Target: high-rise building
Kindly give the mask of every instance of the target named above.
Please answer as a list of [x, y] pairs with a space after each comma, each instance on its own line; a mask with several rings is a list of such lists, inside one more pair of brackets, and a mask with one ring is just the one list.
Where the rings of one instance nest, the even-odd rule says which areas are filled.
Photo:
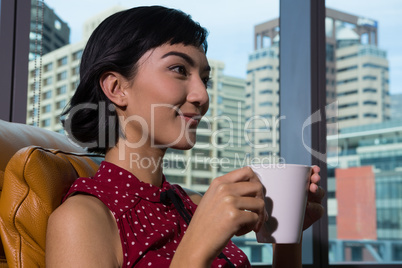
[[391, 119], [394, 120], [402, 119], [402, 93], [398, 93], [400, 94], [393, 94], [389, 97], [391, 97]]
[[[338, 237], [339, 233], [337, 222], [339, 202], [349, 202], [350, 208], [342, 208], [348, 210], [352, 210], [359, 214], [352, 217], [368, 218], [363, 209], [366, 204], [362, 203], [375, 201], [374, 207], [376, 214], [376, 240], [402, 240], [402, 205], [401, 201], [402, 195], [402, 120], [390, 120], [385, 122], [346, 128], [342, 129], [338, 135], [328, 136], [328, 145], [336, 146], [340, 149], [338, 154], [328, 156], [328, 198], [329, 238], [334, 239]], [[348, 195], [351, 189], [355, 189], [354, 195], [367, 196], [351, 203], [349, 199], [339, 200], [344, 195]], [[338, 180], [349, 177], [348, 184], [338, 189], [341, 185]], [[364, 171], [353, 172], [357, 167], [367, 169]], [[373, 185], [369, 185], [371, 177], [374, 177]], [[363, 239], [373, 239], [372, 235]], [[373, 221], [365, 224], [372, 225]], [[340, 176], [338, 168], [342, 171]], [[361, 225], [360, 232], [364, 229]], [[341, 216], [347, 220], [345, 215]], [[345, 229], [340, 232], [345, 233]]]
[[[358, 36], [353, 37], [353, 30], [345, 28], [340, 32], [338, 40], [336, 54], [336, 92], [338, 103], [338, 120], [340, 128], [382, 122], [390, 119], [390, 104], [388, 74], [388, 61], [386, 57], [386, 52], [372, 45], [363, 45], [359, 43]], [[346, 46], [341, 45], [344, 41], [348, 42]]]
[[[338, 128], [376, 123], [390, 119], [390, 102], [389, 93], [388, 62], [386, 52], [378, 47], [377, 37], [378, 31], [378, 23], [373, 20], [326, 8], [326, 25], [327, 105], [337, 101], [337, 105], [330, 105], [336, 108]], [[246, 106], [247, 110], [246, 121], [251, 121], [259, 131], [249, 136], [257, 146], [251, 152], [254, 157], [259, 157], [278, 154], [277, 140], [279, 136], [277, 128], [281, 119], [279, 115], [279, 40], [280, 36], [279, 27], [279, 18], [255, 26], [254, 43], [255, 51], [250, 54], [247, 69]], [[335, 134], [339, 129], [328, 127], [328, 134]]]
[[[28, 89], [27, 114], [27, 124], [36, 125], [43, 128], [63, 133], [63, 130], [60, 121], [60, 115], [63, 109], [66, 105], [73, 94], [79, 82], [79, 65], [85, 42], [83, 41], [77, 43], [64, 46], [47, 54], [42, 57], [41, 84], [39, 87], [38, 69], [34, 61], [29, 62]], [[41, 120], [38, 122], [38, 117]]]
[[69, 44], [70, 33], [70, 29], [67, 23], [65, 22], [48, 6], [43, 1], [31, 0], [31, 12], [30, 35], [30, 39], [29, 60], [33, 60], [41, 54], [44, 55], [52, 51], [68, 44]]
[[279, 49], [278, 42], [273, 42], [271, 46], [259, 49], [249, 55], [249, 62], [247, 68], [246, 105], [245, 109], [247, 129], [246, 130], [246, 140], [249, 141], [250, 146], [247, 146], [248, 153], [254, 158], [258, 158], [275, 157], [279, 152], [279, 59]]

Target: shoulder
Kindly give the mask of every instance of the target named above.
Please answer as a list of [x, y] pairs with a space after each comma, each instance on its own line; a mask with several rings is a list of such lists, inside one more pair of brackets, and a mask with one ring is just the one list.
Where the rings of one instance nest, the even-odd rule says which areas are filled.
[[47, 266], [68, 267], [74, 266], [95, 267], [99, 267], [106, 264], [111, 267], [119, 266], [121, 250], [121, 243], [116, 222], [110, 211], [100, 200], [93, 196], [79, 194], [69, 198], [49, 216], [46, 243], [46, 258]]
[[[107, 219], [112, 218], [110, 214], [110, 210], [96, 197], [88, 194], [77, 194], [70, 197], [51, 214], [49, 221], [62, 220], [68, 218], [68, 220], [76, 224], [82, 222], [82, 217], [88, 220], [96, 219], [100, 219], [102, 218]], [[76, 223], [75, 220], [80, 220]]]

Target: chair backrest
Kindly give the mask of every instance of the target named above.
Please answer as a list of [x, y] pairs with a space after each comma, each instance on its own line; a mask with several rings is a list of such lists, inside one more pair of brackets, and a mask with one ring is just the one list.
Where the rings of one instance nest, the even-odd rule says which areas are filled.
[[0, 233], [2, 242], [0, 246], [0, 268], [7, 267], [6, 259], [9, 267], [45, 267], [45, 240], [48, 217], [60, 203], [62, 198], [72, 183], [76, 178], [92, 176], [97, 169], [102, 157], [86, 153], [85, 150], [70, 143], [66, 137], [60, 134], [27, 125], [5, 122], [0, 120]]

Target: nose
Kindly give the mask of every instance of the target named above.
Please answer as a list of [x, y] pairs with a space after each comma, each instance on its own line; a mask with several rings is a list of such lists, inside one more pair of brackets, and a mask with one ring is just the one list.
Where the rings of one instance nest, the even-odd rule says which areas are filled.
[[204, 83], [200, 77], [194, 77], [194, 78], [190, 86], [189, 93], [188, 91], [187, 97], [187, 101], [198, 107], [200, 107], [204, 106], [208, 107], [209, 103], [209, 98], [208, 93], [206, 87]]

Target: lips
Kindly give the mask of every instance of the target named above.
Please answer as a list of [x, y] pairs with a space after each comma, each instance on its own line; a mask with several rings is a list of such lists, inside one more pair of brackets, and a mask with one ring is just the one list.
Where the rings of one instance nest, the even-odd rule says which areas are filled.
[[186, 121], [186, 125], [187, 124], [191, 126], [197, 126], [202, 116], [200, 114], [196, 113], [181, 113], [177, 115], [179, 116], [179, 117]]

